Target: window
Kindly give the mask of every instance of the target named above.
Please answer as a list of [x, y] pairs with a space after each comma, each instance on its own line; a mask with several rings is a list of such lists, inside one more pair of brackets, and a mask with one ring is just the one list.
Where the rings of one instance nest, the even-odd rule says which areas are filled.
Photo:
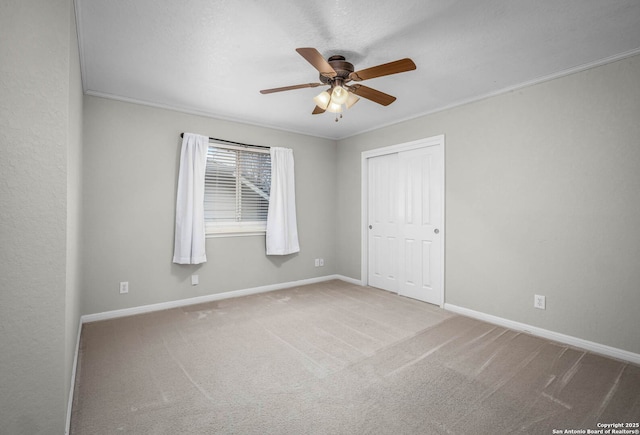
[[259, 150], [250, 150], [238, 147], [216, 144], [211, 144], [208, 149], [205, 177], [205, 190], [204, 207], [206, 231], [206, 235], [229, 235], [238, 234], [247, 235], [265, 232], [269, 200], [271, 177], [271, 164], [269, 151]]

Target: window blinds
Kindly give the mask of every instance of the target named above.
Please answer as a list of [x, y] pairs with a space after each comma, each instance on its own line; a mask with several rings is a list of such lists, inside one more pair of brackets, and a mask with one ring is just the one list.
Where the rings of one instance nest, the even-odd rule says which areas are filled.
[[216, 144], [210, 144], [208, 149], [205, 178], [205, 194], [204, 203], [205, 221], [211, 223], [236, 222], [265, 222], [267, 218], [271, 179], [271, 163], [269, 154], [223, 146]]

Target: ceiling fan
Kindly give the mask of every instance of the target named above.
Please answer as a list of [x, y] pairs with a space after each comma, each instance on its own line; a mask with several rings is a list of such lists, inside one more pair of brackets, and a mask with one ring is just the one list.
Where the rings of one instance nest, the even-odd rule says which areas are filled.
[[322, 92], [313, 99], [316, 104], [312, 114], [320, 114], [328, 111], [336, 114], [336, 123], [338, 119], [338, 113], [342, 117], [343, 105], [348, 109], [362, 97], [382, 105], [387, 106], [395, 101], [395, 97], [369, 87], [359, 84], [347, 84], [353, 81], [358, 82], [369, 79], [415, 70], [416, 66], [412, 59], [406, 58], [357, 71], [355, 71], [352, 63], [347, 62], [344, 56], [334, 55], [325, 60], [321, 54], [314, 48], [297, 48], [296, 51], [312, 65], [319, 73], [320, 83], [311, 83], [261, 90], [260, 94], [267, 94], [284, 91], [330, 85], [329, 89]]

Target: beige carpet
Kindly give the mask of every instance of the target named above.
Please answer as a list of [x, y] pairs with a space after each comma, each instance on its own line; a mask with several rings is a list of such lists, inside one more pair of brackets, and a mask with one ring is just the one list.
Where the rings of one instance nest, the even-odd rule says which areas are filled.
[[640, 422], [640, 367], [453, 314], [432, 306], [379, 290], [333, 281], [325, 283], [83, 325], [71, 425], [71, 434], [514, 434], [552, 434], [554, 429], [598, 429], [597, 423]]

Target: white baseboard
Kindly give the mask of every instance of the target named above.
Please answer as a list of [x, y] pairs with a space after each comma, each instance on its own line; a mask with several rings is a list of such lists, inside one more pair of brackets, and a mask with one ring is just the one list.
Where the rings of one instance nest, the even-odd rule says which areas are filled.
[[332, 279], [336, 279], [341, 280], [348, 283], [356, 285], [361, 286], [363, 285], [362, 281], [357, 279], [352, 278], [341, 275], [334, 275], [333, 274]]
[[86, 323], [128, 316], [164, 310], [232, 298], [278, 290], [304, 285], [312, 284], [337, 279], [353, 284], [361, 285], [360, 281], [340, 275], [329, 275], [326, 276], [269, 285], [214, 294], [160, 303], [141, 306], [92, 314], [84, 315], [81, 318], [82, 323]]
[[511, 329], [528, 333], [540, 337], [577, 347], [596, 353], [640, 365], [640, 354], [635, 353], [590, 341], [548, 330], [522, 323], [487, 314], [451, 304], [445, 303], [444, 309], [458, 314], [484, 321]]
[[75, 350], [73, 360], [72, 371], [70, 381], [70, 391], [68, 397], [68, 403], [67, 410], [65, 431], [65, 435], [69, 435], [70, 431], [71, 416], [73, 401], [74, 393], [76, 376], [79, 353], [79, 348], [83, 321], [80, 317], [77, 332], [77, 336]]

